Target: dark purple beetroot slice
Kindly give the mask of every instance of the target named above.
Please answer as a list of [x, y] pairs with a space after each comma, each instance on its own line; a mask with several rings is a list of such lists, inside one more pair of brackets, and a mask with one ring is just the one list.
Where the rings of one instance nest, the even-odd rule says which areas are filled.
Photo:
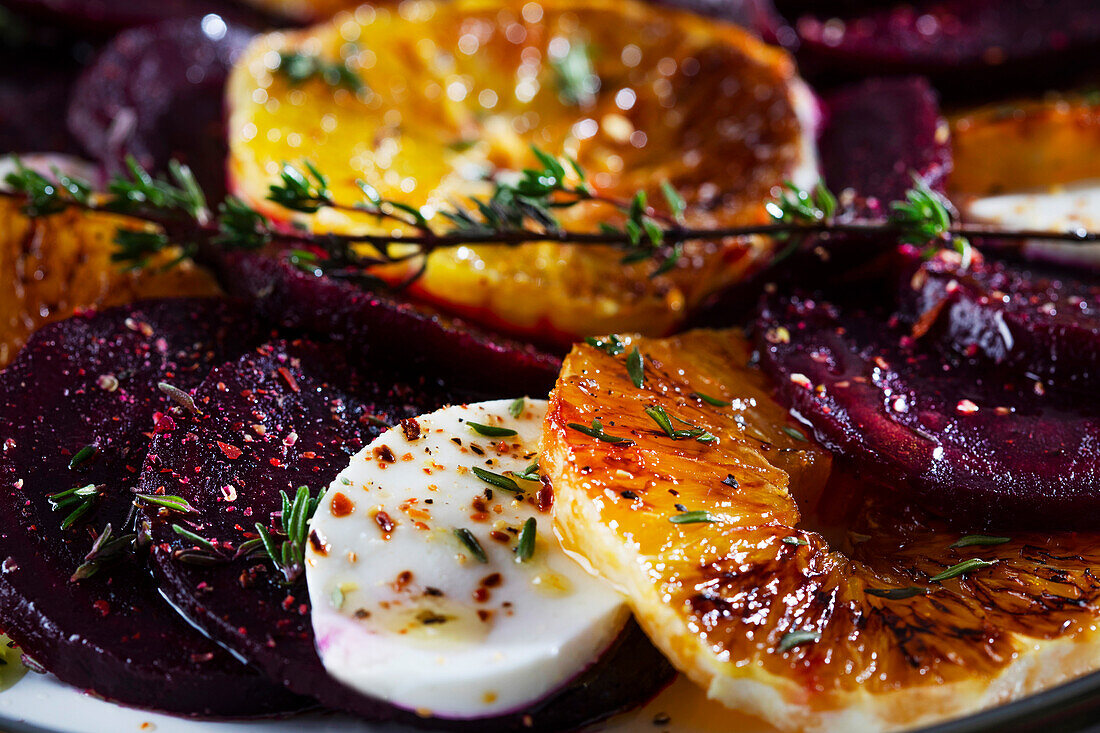
[[78, 80], [68, 110], [68, 127], [90, 155], [96, 157], [110, 173], [122, 170], [128, 155], [150, 170], [163, 171], [172, 157], [190, 166], [212, 201], [224, 197], [227, 147], [223, 118], [223, 88], [229, 69], [252, 35], [247, 29], [209, 16], [169, 21], [120, 33], [105, 47]]
[[[382, 373], [371, 379], [363, 377], [343, 359], [341, 348], [280, 342], [246, 354], [238, 361], [215, 368], [195, 393], [195, 402], [202, 415], [180, 418], [154, 438], [141, 479], [141, 492], [182, 496], [199, 511], [192, 515], [148, 513], [153, 522], [154, 568], [163, 592], [181, 611], [208, 634], [293, 691], [328, 701], [336, 685], [325, 676], [315, 652], [304, 580], [292, 586], [281, 585], [272, 565], [259, 555], [210, 566], [190, 564], [178, 554], [194, 545], [178, 536], [170, 526], [176, 522], [213, 541], [230, 557], [242, 542], [256, 537], [255, 523], [269, 523], [272, 513], [281, 510], [280, 490], [292, 496], [299, 485], [307, 485], [314, 494], [324, 490], [353, 454], [391, 423], [435, 408], [454, 398], [438, 385], [410, 378], [400, 383]], [[357, 712], [370, 717], [385, 717], [382, 708], [368, 700]]]
[[67, 28], [84, 35], [108, 35], [123, 29], [147, 25], [174, 18], [197, 17], [214, 14], [230, 19], [260, 24], [265, 16], [230, 0], [7, 0], [4, 4], [28, 18]]
[[301, 272], [279, 254], [229, 253], [217, 262], [220, 280], [229, 293], [254, 300], [257, 311], [276, 322], [344, 342], [376, 363], [446, 376], [448, 381], [485, 394], [542, 396], [550, 392], [561, 365], [560, 358], [507, 338], [490, 334], [473, 326], [395, 297], [368, 292], [352, 284]]
[[[154, 412], [172, 405], [156, 385], [163, 380], [185, 390], [198, 382], [210, 366], [258, 339], [244, 312], [218, 301], [163, 300], [70, 319], [41, 329], [0, 377], [0, 557], [4, 558], [0, 578], [0, 617], [4, 628], [29, 656], [66, 683], [123, 703], [189, 715], [256, 715], [300, 706], [300, 702], [245, 666], [190, 627], [158, 595], [152, 579], [130, 552], [79, 583], [69, 581], [91, 546], [94, 534], [110, 523], [118, 536], [125, 532], [138, 474], [150, 440]], [[54, 512], [47, 498], [50, 494], [85, 485], [102, 485], [101, 495], [91, 501], [90, 510], [64, 531], [60, 526], [75, 506]]]
[[[270, 523], [272, 513], [281, 510], [280, 490], [293, 494], [296, 487], [305, 484], [315, 494], [325, 489], [354, 453], [384, 429], [378, 421], [395, 422], [455, 401], [455, 397], [434, 383], [406, 375], [399, 379], [375, 367], [366, 373], [347, 364], [341, 348], [280, 341], [212, 371], [194, 396], [201, 416], [177, 419], [172, 429], [157, 434], [142, 474], [142, 492], [182, 496], [199, 512], [189, 515], [148, 513], [153, 525], [155, 570], [163, 591], [195, 624], [295, 692], [311, 695], [326, 705], [378, 720], [396, 717], [410, 723], [433, 724], [341, 686], [324, 672], [315, 650], [304, 579], [288, 587], [263, 555], [235, 558], [235, 551], [255, 535], [255, 522]], [[543, 709], [530, 711], [535, 729], [560, 730], [624, 709], [652, 694], [671, 676], [671, 669], [635, 627], [589, 673]], [[191, 565], [181, 553], [195, 547], [170, 529], [175, 522], [214, 542], [223, 554], [222, 562], [211, 565]], [[494, 729], [527, 729], [522, 715], [493, 720]], [[486, 721], [448, 722], [447, 727], [476, 731], [485, 729]]]
[[938, 81], [972, 98], [987, 93], [985, 78], [997, 84], [1015, 79], [1017, 94], [1021, 81], [1042, 81], [1048, 89], [1052, 75], [1062, 70], [1072, 73], [1095, 65], [1095, 49], [1100, 40], [1100, 6], [1093, 0], [1029, 0], [1025, 2], [1005, 2], [1001, 0], [923, 0], [916, 2], [878, 4], [877, 8], [842, 19], [829, 17], [834, 8], [799, 18], [795, 25], [801, 41], [800, 64], [816, 72], [831, 70], [853, 75], [915, 73], [934, 75]]
[[1100, 408], [1091, 394], [1037, 388], [1031, 379], [1001, 370], [948, 365], [937, 350], [913, 348], [912, 340], [884, 319], [859, 312], [841, 315], [834, 306], [796, 298], [767, 305], [757, 323], [763, 368], [775, 377], [780, 398], [810, 423], [823, 445], [878, 472], [898, 490], [911, 490], [918, 502], [948, 520], [972, 527], [1022, 527], [1038, 529], [1096, 529], [1100, 513]]
[[875, 197], [879, 202], [868, 202], [873, 213], [881, 213], [885, 202], [903, 199], [905, 192], [913, 186], [913, 173], [921, 176], [932, 189], [943, 192], [946, 178], [951, 169], [951, 155], [947, 123], [941, 116], [936, 94], [925, 79], [918, 77], [896, 79], [871, 79], [835, 92], [825, 99], [827, 121], [819, 142], [821, 162], [826, 182], [833, 191], [852, 189], [861, 197]]
[[743, 27], [771, 43], [782, 42], [786, 44], [795, 40], [794, 32], [778, 13], [772, 0], [650, 0], [654, 4], [683, 9], [701, 15], [714, 18]]
[[966, 357], [976, 357], [1053, 384], [1095, 394], [1100, 385], [1100, 285], [995, 261], [977, 261], [964, 271], [956, 254], [945, 252], [924, 263], [916, 253], [911, 253], [909, 275], [901, 288], [899, 303], [903, 318], [912, 326], [914, 336], [931, 340]]

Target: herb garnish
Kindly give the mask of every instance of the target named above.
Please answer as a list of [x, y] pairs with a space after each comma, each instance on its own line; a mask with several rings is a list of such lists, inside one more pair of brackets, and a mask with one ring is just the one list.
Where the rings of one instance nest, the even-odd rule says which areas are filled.
[[172, 495], [135, 494], [135, 502], [140, 504], [156, 506], [176, 512], [181, 513], [193, 513], [197, 511], [187, 500], [180, 496]]
[[575, 40], [570, 42], [567, 52], [559, 58], [552, 58], [550, 64], [555, 74], [559, 93], [563, 101], [570, 105], [587, 106], [593, 102], [600, 85], [599, 79], [596, 75], [592, 64], [588, 45], [581, 41]]
[[91, 577], [97, 573], [102, 566], [122, 556], [129, 551], [136, 537], [136, 533], [127, 534], [117, 537], [113, 535], [112, 525], [108, 523], [93, 543], [89, 552], [85, 555], [83, 563], [78, 566], [70, 578], [70, 582], [77, 582]]
[[508, 409], [509, 414], [514, 418], [519, 418], [522, 414], [525, 408], [525, 398], [521, 397], [512, 401], [509, 406]]
[[691, 396], [713, 406], [722, 407], [730, 407], [731, 402], [722, 400], [699, 392], [692, 392]]
[[[661, 405], [646, 407], [645, 412], [668, 436], [674, 440], [693, 438], [702, 443], [709, 443], [717, 441], [717, 437], [702, 429], [693, 426], [689, 429], [685, 430], [673, 428], [671, 420], [666, 411]], [[677, 421], [688, 425], [692, 424], [677, 418]]]
[[506, 476], [485, 470], [478, 467], [471, 467], [471, 471], [480, 479], [486, 483], [506, 491], [518, 494], [522, 494], [523, 490], [514, 480]]
[[72, 508], [71, 512], [61, 521], [61, 530], [67, 530], [84, 515], [90, 511], [95, 501], [100, 495], [106, 484], [89, 484], [84, 486], [71, 488], [63, 491], [48, 495], [47, 498], [53, 511], [62, 511]]
[[517, 430], [506, 428], [482, 424], [471, 421], [467, 421], [467, 425], [476, 432], [487, 437], [508, 437], [517, 435]]
[[69, 470], [75, 470], [88, 461], [95, 457], [98, 452], [98, 448], [93, 445], [86, 445], [81, 448], [72, 457], [68, 465]]
[[[850, 233], [883, 235], [925, 245], [926, 256], [945, 246], [959, 252], [965, 265], [970, 259], [969, 238], [980, 237], [1021, 242], [1037, 238], [1086, 243], [1100, 241], [1100, 232], [1005, 230], [985, 225], [956, 225], [949, 202], [918, 179], [903, 201], [893, 202], [885, 218], [861, 218], [856, 211], [840, 212], [834, 196], [820, 184], [810, 192], [788, 184], [783, 194], [766, 205], [772, 222], [738, 227], [693, 228], [684, 221], [685, 203], [671, 184], [661, 184], [667, 214], [649, 207], [644, 190], [624, 201], [599, 195], [588, 185], [583, 169], [571, 158], [560, 159], [532, 147], [537, 166], [520, 170], [518, 177], [497, 177], [489, 197], [471, 196], [438, 213], [439, 225], [429, 221], [420, 210], [403, 202], [384, 199], [373, 187], [361, 182], [362, 201], [340, 203], [333, 198], [323, 173], [307, 161], [300, 166], [284, 164], [267, 198], [284, 209], [309, 213], [324, 208], [364, 212], [413, 230], [396, 229], [384, 234], [338, 234], [283, 230], [242, 200], [230, 196], [212, 213], [190, 169], [175, 161], [169, 162], [169, 177], [155, 177], [129, 158], [125, 172], [112, 178], [103, 194], [94, 194], [90, 183], [55, 173], [52, 179], [26, 168], [19, 159], [5, 180], [10, 190], [1, 194], [22, 199], [28, 217], [48, 216], [72, 207], [121, 213], [153, 225], [152, 229], [119, 229], [112, 259], [137, 267], [146, 266], [153, 255], [178, 246], [178, 262], [208, 246], [241, 250], [255, 250], [277, 240], [285, 245], [290, 261], [309, 271], [378, 286], [381, 282], [369, 273], [374, 266], [419, 260], [420, 266], [401, 287], [422, 275], [431, 251], [463, 245], [515, 245], [544, 241], [620, 248], [623, 263], [652, 262], [651, 276], [658, 276], [677, 266], [686, 242], [765, 234], [789, 241], [783, 257], [811, 235], [823, 238]], [[569, 231], [560, 226], [554, 211], [589, 200], [609, 206], [609, 216], [596, 231]], [[368, 252], [356, 244], [371, 244]]]
[[365, 88], [363, 82], [349, 67], [346, 61], [338, 62], [326, 60], [315, 54], [283, 51], [279, 55], [279, 62], [275, 70], [283, 74], [292, 85], [299, 85], [311, 79], [318, 79], [333, 87], [347, 89], [353, 92], [359, 92]]
[[535, 547], [535, 542], [537, 530], [537, 525], [535, 517], [529, 517], [525, 522], [520, 533], [517, 545], [515, 550], [517, 562], [525, 562], [532, 557]]
[[675, 524], [709, 523], [713, 523], [718, 520], [707, 511], [701, 510], [696, 510], [679, 513], [670, 517], [669, 521]]
[[178, 524], [172, 524], [171, 527], [174, 533], [207, 551], [219, 555], [219, 551], [212, 541]]
[[488, 559], [486, 554], [480, 543], [470, 530], [463, 528], [455, 528], [453, 533], [479, 562], [483, 564], [488, 564]]
[[633, 446], [635, 442], [628, 438], [610, 435], [603, 430], [602, 422], [598, 419], [593, 419], [590, 427], [577, 423], [568, 423], [567, 426], [582, 433], [601, 441], [619, 445], [625, 447]]
[[801, 431], [796, 428], [788, 426], [782, 426], [781, 429], [789, 436], [796, 440], [804, 442], [808, 442], [806, 435]]
[[259, 522], [254, 525], [269, 558], [282, 575], [284, 584], [292, 584], [300, 578], [304, 570], [304, 558], [309, 518], [313, 516], [320, 501], [321, 495], [311, 498], [308, 486], [299, 486], [293, 500], [284, 491], [280, 491], [282, 502], [279, 525], [274, 533]]
[[785, 633], [776, 648], [777, 652], [782, 653], [786, 652], [798, 646], [812, 642], [816, 643], [820, 640], [821, 636], [820, 632], [809, 630], [796, 630]]
[[1003, 544], [1011, 541], [1010, 537], [978, 535], [965, 535], [947, 547], [952, 548], [960, 548], [970, 546], [991, 546]]
[[796, 546], [808, 546], [809, 542], [801, 537], [791, 536], [786, 536], [780, 540], [786, 544]]
[[158, 390], [165, 394], [180, 407], [194, 416], [198, 416], [202, 414], [195, 404], [193, 399], [189, 393], [165, 382], [159, 382], [157, 385]]
[[514, 478], [526, 481], [541, 482], [540, 467], [537, 460], [530, 464], [525, 468], [523, 473], [510, 472]]
[[610, 356], [617, 356], [625, 351], [626, 345], [617, 334], [611, 334], [603, 338], [589, 337], [584, 338], [585, 343], [602, 350]]
[[994, 565], [997, 561], [987, 561], [974, 558], [953, 565], [942, 572], [930, 578], [928, 582], [939, 582], [966, 574], [974, 570], [980, 569]]
[[628, 354], [626, 362], [626, 367], [629, 378], [636, 388], [641, 388], [644, 383], [644, 359], [637, 346]]

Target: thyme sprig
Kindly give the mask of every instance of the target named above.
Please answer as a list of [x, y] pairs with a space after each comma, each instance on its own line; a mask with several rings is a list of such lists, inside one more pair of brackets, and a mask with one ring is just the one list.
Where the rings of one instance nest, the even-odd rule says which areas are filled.
[[280, 491], [282, 506], [277, 527], [273, 532], [261, 523], [255, 523], [256, 531], [269, 558], [282, 575], [284, 584], [293, 584], [301, 577], [304, 570], [304, 556], [308, 533], [308, 522], [315, 512], [322, 496], [311, 497], [307, 486], [299, 486], [293, 500], [284, 491]]
[[[55, 171], [48, 177], [15, 161], [15, 169], [5, 177], [6, 195], [22, 199], [24, 212], [31, 217], [51, 216], [71, 208], [117, 212], [146, 222], [150, 227], [119, 229], [113, 259], [131, 267], [146, 267], [156, 254], [177, 247], [180, 255], [171, 263], [215, 249], [255, 250], [277, 242], [291, 262], [306, 271], [378, 284], [373, 270], [381, 265], [420, 262], [403, 285], [422, 275], [431, 252], [464, 245], [516, 246], [541, 241], [618, 248], [623, 264], [649, 263], [653, 278], [678, 267], [687, 242], [764, 235], [788, 242], [778, 260], [814, 237], [822, 239], [848, 234], [887, 236], [928, 248], [929, 253], [945, 247], [956, 250], [967, 266], [974, 237], [1006, 240], [1051, 239], [1083, 243], [1100, 241], [1100, 232], [1005, 230], [992, 226], [959, 224], [952, 204], [917, 177], [903, 200], [890, 203], [886, 217], [867, 218], [844, 208], [822, 183], [807, 191], [787, 182], [766, 208], [770, 222], [732, 227], [692, 227], [685, 216], [688, 204], [669, 181], [659, 185], [661, 207], [651, 206], [646, 191], [639, 191], [625, 201], [602, 195], [592, 187], [579, 163], [532, 148], [536, 165], [514, 173], [498, 173], [491, 178], [492, 192], [486, 196], [471, 196], [431, 214], [401, 201], [387, 199], [367, 183], [359, 180], [360, 200], [337, 202], [325, 174], [309, 161], [283, 164], [266, 200], [284, 211], [310, 214], [326, 209], [356, 212], [401, 225], [386, 233], [319, 233], [277, 227], [266, 215], [240, 199], [230, 196], [213, 212], [189, 168], [173, 161], [166, 176], [153, 176], [132, 159], [99, 193], [87, 182]], [[602, 206], [607, 212], [595, 231], [564, 228], [556, 213], [587, 202]]]

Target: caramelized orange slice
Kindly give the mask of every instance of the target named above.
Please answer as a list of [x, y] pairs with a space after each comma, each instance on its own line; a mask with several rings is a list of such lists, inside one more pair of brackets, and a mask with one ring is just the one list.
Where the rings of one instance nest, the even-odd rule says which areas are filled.
[[[328, 176], [335, 199], [348, 205], [363, 199], [355, 180], [364, 179], [387, 199], [408, 202], [445, 229], [439, 209], [490, 190], [486, 178], [535, 165], [530, 145], [577, 158], [598, 194], [627, 199], [640, 188], [659, 204], [661, 183], [668, 180], [687, 201], [687, 221], [699, 227], [762, 221], [770, 190], [785, 179], [811, 186], [817, 177], [810, 122], [812, 102], [789, 57], [734, 26], [629, 0], [458, 0], [448, 3], [404, 3], [395, 8], [363, 6], [306, 32], [270, 34], [254, 42], [229, 79], [231, 175], [236, 193], [278, 218], [288, 215], [264, 200], [282, 162], [309, 160]], [[677, 270], [653, 279], [654, 263], [621, 265], [621, 252], [609, 248], [538, 243], [517, 247], [460, 247], [433, 253], [414, 291], [459, 313], [516, 332], [567, 341], [579, 334], [629, 329], [659, 334], [673, 328], [708, 294], [743, 277], [769, 256], [773, 242], [756, 238], [692, 243]], [[315, 77], [293, 84], [282, 69], [280, 54], [311, 54], [348, 67], [364, 85], [333, 85]], [[359, 214], [327, 210], [293, 218], [317, 230], [392, 231], [395, 225]], [[560, 211], [562, 226], [587, 231], [614, 214], [606, 205], [591, 203]], [[382, 273], [397, 280], [410, 269]]]
[[985, 196], [1004, 192], [1061, 186], [1070, 182], [1100, 178], [1100, 100], [1089, 97], [1058, 97], [1048, 99], [993, 105], [966, 112], [951, 120], [954, 167], [950, 181], [952, 192], [957, 195]]
[[0, 358], [0, 367], [12, 359], [32, 332], [46, 323], [70, 316], [76, 309], [117, 305], [145, 297], [215, 295], [220, 291], [210, 275], [187, 262], [166, 270], [161, 268], [179, 254], [166, 252], [147, 267], [137, 271], [125, 270], [109, 258], [115, 250], [114, 237], [118, 226], [142, 226], [121, 216], [72, 210], [42, 218], [30, 219], [21, 212], [21, 204], [12, 198], [0, 199]]
[[[747, 365], [751, 349], [738, 334], [698, 330], [664, 340], [630, 339], [618, 356], [586, 344], [573, 348], [552, 396], [544, 430], [542, 467], [555, 489], [554, 522], [567, 545], [627, 594], [640, 625], [676, 666], [715, 699], [787, 730], [870, 730], [913, 726], [1006, 701], [1100, 666], [1100, 643], [1096, 630], [1100, 608], [1100, 582], [1092, 572], [1100, 561], [1100, 537], [1071, 534], [973, 538], [963, 541], [899, 503], [839, 496], [831, 483], [820, 504], [855, 507], [835, 541], [805, 527], [802, 508], [814, 506], [830, 463], [773, 400], [763, 376]], [[676, 440], [651, 417], [658, 407], [669, 416]], [[644, 382], [639, 386], [635, 349], [644, 360]]]

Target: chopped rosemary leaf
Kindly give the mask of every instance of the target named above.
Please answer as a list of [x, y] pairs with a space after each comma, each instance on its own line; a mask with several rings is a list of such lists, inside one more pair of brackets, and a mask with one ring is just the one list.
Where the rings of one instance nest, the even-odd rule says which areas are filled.
[[509, 406], [508, 409], [509, 414], [514, 418], [519, 418], [522, 414], [525, 408], [525, 398], [521, 397], [512, 401]]
[[722, 400], [699, 392], [692, 392], [691, 396], [713, 406], [722, 407], [730, 407], [731, 402]]
[[588, 344], [603, 351], [611, 356], [617, 356], [625, 351], [625, 344], [617, 334], [611, 334], [604, 338], [591, 337], [587, 337], [583, 340]]
[[675, 221], [682, 222], [684, 213], [686, 209], [686, 202], [677, 190], [668, 180], [661, 181], [661, 190], [669, 209], [669, 212]]
[[453, 533], [479, 562], [483, 564], [488, 564], [488, 559], [486, 553], [477, 538], [467, 528], [455, 528]]
[[476, 467], [471, 467], [472, 472], [480, 479], [486, 483], [506, 491], [519, 494], [523, 493], [523, 489], [512, 479], [500, 474], [495, 473]]
[[487, 437], [507, 437], [517, 435], [517, 431], [507, 428], [487, 425], [470, 421], [466, 421], [469, 428], [480, 434]]
[[217, 549], [211, 541], [177, 524], [172, 524], [171, 527], [176, 534], [211, 552], [218, 553]]
[[782, 637], [776, 649], [777, 652], [782, 653], [786, 652], [798, 646], [811, 642], [815, 643], [819, 641], [822, 633], [809, 630], [796, 630], [787, 633]]
[[[645, 408], [645, 412], [668, 436], [674, 440], [693, 438], [702, 443], [709, 443], [716, 442], [718, 438], [700, 428], [695, 427], [689, 422], [678, 418], [670, 418], [662, 406], [657, 405]], [[674, 429], [672, 425], [672, 419], [692, 427], [687, 430]]]
[[928, 589], [916, 586], [908, 586], [910, 587], [884, 589], [874, 588], [866, 588], [864, 593], [874, 596], [880, 597], [889, 600], [901, 600], [920, 595], [928, 595]]
[[577, 423], [568, 423], [567, 426], [582, 433], [601, 441], [619, 445], [625, 447], [633, 446], [636, 443], [631, 439], [611, 435], [603, 431], [602, 422], [598, 419], [593, 419], [591, 426], [587, 426]]
[[135, 494], [135, 501], [141, 504], [159, 506], [180, 513], [192, 513], [197, 511], [187, 500], [182, 497], [173, 495], [157, 495]]
[[641, 388], [644, 383], [644, 359], [636, 345], [627, 357], [626, 364], [627, 373], [631, 381], [636, 388]]
[[525, 468], [523, 473], [510, 472], [512, 476], [518, 479], [526, 481], [541, 482], [540, 467], [537, 460]]
[[991, 546], [1004, 544], [1012, 540], [1008, 537], [979, 535], [966, 535], [948, 546], [950, 548], [958, 548], [970, 546]]
[[782, 426], [781, 430], [797, 441], [807, 442], [808, 440], [803, 432], [795, 428], [788, 426]]
[[568, 50], [558, 58], [551, 58], [550, 64], [555, 74], [559, 94], [564, 102], [571, 105], [586, 105], [592, 102], [599, 87], [599, 79], [596, 75], [592, 63], [588, 45], [581, 40], [571, 40], [568, 46]]
[[83, 464], [93, 458], [98, 452], [98, 448], [93, 445], [86, 445], [77, 451], [71, 459], [68, 465], [69, 470], [75, 470]]
[[718, 521], [708, 512], [703, 510], [687, 511], [670, 517], [669, 521], [675, 524], [708, 523], [712, 523]]
[[791, 536], [786, 536], [788, 537], [783, 537], [781, 541], [787, 544], [797, 546], [808, 546], [809, 542], [801, 537]]
[[519, 536], [518, 542], [515, 550], [517, 562], [525, 562], [532, 557], [535, 547], [535, 542], [537, 531], [537, 525], [535, 517], [529, 517], [525, 522]]
[[976, 558], [972, 558], [954, 565], [929, 579], [930, 582], [939, 582], [966, 574], [972, 571], [995, 565], [997, 561], [987, 561]]

